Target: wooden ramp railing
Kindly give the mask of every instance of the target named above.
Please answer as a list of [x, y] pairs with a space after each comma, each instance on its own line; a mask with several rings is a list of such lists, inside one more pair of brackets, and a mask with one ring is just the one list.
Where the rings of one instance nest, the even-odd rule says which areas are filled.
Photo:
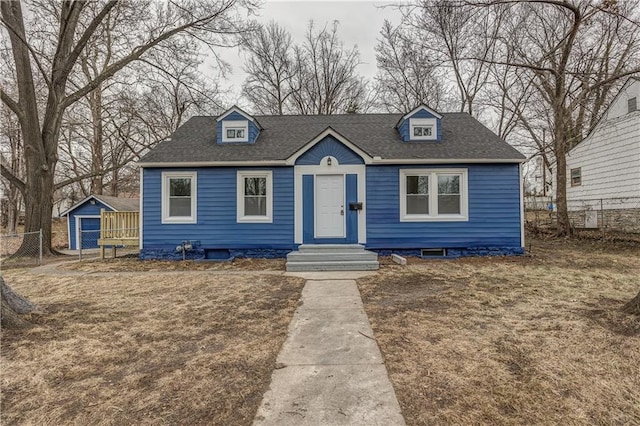
[[106, 211], [101, 208], [100, 229], [100, 237], [98, 241], [100, 248], [100, 255], [104, 260], [104, 254], [105, 246], [111, 246], [114, 258], [116, 254], [116, 247], [126, 247], [139, 246], [140, 225], [139, 218], [139, 212], [135, 211]]

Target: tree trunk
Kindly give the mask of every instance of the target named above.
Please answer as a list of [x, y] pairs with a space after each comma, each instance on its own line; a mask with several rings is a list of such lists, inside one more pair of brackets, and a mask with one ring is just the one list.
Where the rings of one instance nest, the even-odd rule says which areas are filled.
[[103, 176], [102, 171], [104, 166], [103, 149], [103, 131], [102, 108], [102, 85], [99, 85], [95, 90], [90, 93], [88, 97], [92, 116], [92, 125], [93, 137], [91, 149], [92, 156], [91, 171], [94, 175], [91, 180], [91, 194], [103, 195]]
[[0, 292], [1, 296], [0, 325], [3, 329], [21, 329], [28, 328], [33, 326], [30, 322], [20, 316], [21, 315], [31, 313], [37, 311], [37, 306], [32, 303], [25, 298], [16, 293], [7, 285], [2, 277], [0, 277]]
[[[46, 142], [56, 142], [47, 140], [47, 135], [38, 127], [40, 122], [30, 54], [28, 47], [23, 42], [26, 38], [20, 2], [1, 2], [2, 16], [14, 30], [8, 31], [17, 73], [16, 77], [20, 104], [20, 112], [18, 116], [23, 138], [25, 157], [25, 189], [24, 193], [25, 213], [25, 232], [36, 232], [42, 229], [43, 233], [43, 254], [51, 254], [51, 220], [53, 205], [53, 184], [54, 170], [57, 159], [56, 146], [48, 146]], [[34, 242], [32, 237], [39, 238], [36, 234], [24, 238], [17, 255], [28, 255]]]
[[640, 316], [640, 290], [637, 295], [631, 300], [623, 306], [622, 310], [627, 313], [631, 314], [638, 315]]
[[557, 219], [557, 235], [562, 236], [571, 235], [571, 228], [568, 213], [566, 193], [567, 195], [566, 168], [567, 138], [567, 128], [569, 117], [566, 116], [565, 110], [562, 105], [555, 105], [556, 111], [554, 115], [554, 144], [556, 160], [556, 197]]
[[34, 247], [38, 247], [39, 243], [39, 235], [34, 232], [42, 231], [43, 254], [48, 255], [52, 254], [51, 245], [52, 221], [54, 177], [53, 170], [53, 163], [49, 168], [39, 167], [27, 160], [27, 173], [25, 197], [25, 232], [30, 234], [25, 236], [22, 245], [18, 251], [17, 255], [33, 255]]

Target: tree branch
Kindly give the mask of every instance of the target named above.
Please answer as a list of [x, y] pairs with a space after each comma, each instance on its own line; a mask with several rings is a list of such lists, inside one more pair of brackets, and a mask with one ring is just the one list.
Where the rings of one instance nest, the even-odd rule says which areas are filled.
[[0, 163], [0, 169], [2, 177], [6, 179], [14, 186], [19, 190], [23, 197], [25, 196], [25, 189], [26, 183], [19, 178], [8, 168], [2, 163]]
[[104, 6], [100, 13], [95, 16], [86, 28], [76, 45], [70, 53], [64, 65], [64, 69], [70, 71], [73, 67], [78, 57], [85, 47], [89, 40], [103, 20], [110, 12], [113, 7], [117, 4], [117, 1], [113, 0]]
[[0, 100], [7, 105], [7, 107], [15, 113], [19, 120], [22, 120], [24, 117], [24, 112], [18, 103], [11, 98], [1, 87], [0, 89]]
[[135, 60], [137, 60], [146, 52], [160, 43], [185, 30], [185, 29], [199, 25], [215, 19], [221, 12], [216, 12], [215, 14], [190, 22], [163, 33], [154, 39], [142, 45], [137, 47], [128, 55], [117, 61], [111, 65], [105, 68], [103, 72], [97, 76], [90, 82], [82, 88], [64, 98], [61, 103], [62, 110], [83, 97], [96, 88], [104, 81], [111, 77], [117, 72]]
[[77, 182], [81, 181], [85, 179], [101, 176], [112, 171], [119, 169], [128, 164], [131, 161], [129, 160], [111, 167], [97, 171], [88, 173], [70, 178], [58, 183], [54, 185], [54, 191]]
[[[10, 31], [15, 35], [22, 44], [27, 48], [36, 64], [36, 65], [48, 87], [51, 87], [51, 82], [47, 75], [44, 67], [37, 57], [37, 53], [24, 37], [22, 33], [15, 28], [6, 20], [4, 15], [10, 13], [7, 8], [11, 7], [16, 8], [16, 6], [10, 4], [13, 2], [3, 2], [3, 10], [5, 6], [8, 10], [4, 11], [0, 17], [0, 22]], [[11, 17], [14, 19], [22, 19], [21, 10], [18, 10], [21, 16], [17, 17], [15, 15], [15, 11], [11, 11]]]

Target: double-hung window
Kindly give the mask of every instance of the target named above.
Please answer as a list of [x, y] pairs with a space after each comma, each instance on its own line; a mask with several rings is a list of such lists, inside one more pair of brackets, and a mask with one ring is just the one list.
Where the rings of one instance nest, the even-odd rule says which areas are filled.
[[272, 222], [273, 194], [272, 175], [272, 171], [238, 171], [237, 176], [237, 222]]
[[164, 172], [162, 175], [162, 223], [194, 223], [197, 221], [196, 216], [196, 207], [197, 203], [196, 196], [196, 172]]
[[400, 171], [400, 221], [468, 221], [467, 169], [405, 169]]
[[582, 182], [581, 168], [579, 167], [580, 168], [575, 168], [570, 170], [571, 176], [571, 186], [580, 186]]

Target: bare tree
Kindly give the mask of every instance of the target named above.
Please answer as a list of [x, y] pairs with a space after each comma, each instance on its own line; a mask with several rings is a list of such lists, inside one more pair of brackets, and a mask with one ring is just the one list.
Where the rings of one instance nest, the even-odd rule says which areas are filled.
[[286, 109], [285, 105], [292, 93], [291, 79], [293, 78], [293, 69], [292, 62], [293, 48], [291, 36], [285, 29], [272, 21], [265, 26], [261, 26], [256, 32], [248, 33], [243, 42], [242, 46], [246, 56], [244, 69], [248, 76], [242, 87], [242, 93], [258, 112], [264, 114], [274, 114], [281, 115], [285, 113]]
[[310, 21], [303, 42], [297, 46], [292, 43], [290, 34], [283, 28], [272, 22], [246, 37], [242, 43], [245, 54], [245, 71], [249, 74], [243, 85], [243, 96], [250, 101], [254, 109], [261, 113], [282, 115], [287, 113], [306, 114], [329, 114], [366, 111], [373, 107], [373, 91], [369, 90], [367, 82], [357, 74], [357, 68], [360, 64], [360, 58], [357, 46], [347, 50], [338, 36], [339, 23], [336, 21], [318, 30], [313, 21]]
[[[24, 176], [23, 142], [19, 125], [15, 117], [10, 114], [6, 106], [0, 104], [0, 140], [2, 140], [2, 150], [0, 150], [0, 157], [3, 163], [8, 164], [20, 177]], [[16, 234], [22, 203], [22, 195], [19, 190], [6, 179], [1, 181], [4, 198], [0, 200], [1, 204], [2, 226], [6, 227], [9, 234]]]
[[406, 112], [411, 110], [419, 104], [426, 104], [438, 110], [444, 106], [444, 99], [446, 95], [446, 89], [443, 83], [442, 73], [438, 72], [438, 63], [430, 52], [424, 49], [416, 48], [415, 38], [406, 36], [401, 28], [394, 28], [389, 21], [385, 20], [376, 49], [378, 72], [375, 79], [379, 92], [379, 100], [382, 108], [390, 112]]
[[478, 116], [481, 111], [476, 111], [476, 107], [483, 105], [484, 101], [478, 98], [485, 92], [485, 87], [491, 76], [491, 68], [486, 59], [491, 59], [495, 52], [497, 32], [501, 28], [504, 17], [503, 9], [497, 7], [490, 9], [479, 9], [468, 7], [458, 1], [448, 0], [420, 0], [399, 7], [403, 15], [403, 21], [398, 38], [408, 40], [408, 50], [426, 61], [424, 68], [433, 70], [439, 78], [448, 82], [452, 89], [447, 91], [448, 103], [456, 110]]
[[[558, 233], [563, 235], [571, 233], [566, 200], [566, 155], [569, 149], [582, 140], [598, 121], [616, 89], [627, 76], [640, 72], [640, 34], [638, 30], [639, 6], [637, 1], [619, 2], [533, 0], [521, 2], [501, 1], [479, 4], [487, 8], [508, 6], [509, 19], [504, 19], [500, 31], [496, 36], [504, 50], [509, 52], [508, 56], [484, 61], [494, 64], [505, 65], [514, 70], [527, 71], [533, 92], [529, 102], [518, 107], [519, 118], [540, 150], [545, 153], [548, 148], [554, 159], [556, 167], [556, 193], [558, 213]], [[550, 129], [550, 142], [541, 134], [546, 128]]]
[[338, 37], [339, 22], [334, 21], [329, 28], [325, 27], [317, 32], [312, 20], [309, 24], [304, 42], [296, 51], [296, 73], [299, 79], [293, 96], [296, 100], [295, 104], [301, 107], [296, 112], [303, 113], [307, 111], [317, 114], [333, 114], [339, 112], [346, 112], [356, 99], [363, 96], [365, 88], [362, 78], [356, 74], [356, 69], [360, 62], [359, 52], [356, 46], [349, 50], [345, 50], [342, 42]]
[[[54, 7], [56, 13], [49, 17], [58, 19], [58, 31], [49, 31], [48, 36], [36, 43], [36, 26], [43, 23], [24, 18], [21, 1], [2, 2], [0, 6], [3, 31], [9, 37], [16, 75], [15, 90], [0, 90], [0, 98], [19, 120], [23, 138], [26, 178], [22, 179], [7, 165], [2, 163], [2, 174], [22, 192], [25, 202], [25, 231], [43, 230], [45, 253], [49, 253], [51, 245], [51, 217], [55, 185], [54, 181], [61, 127], [65, 111], [133, 62], [144, 58], [151, 52], [183, 34], [195, 37], [211, 46], [234, 43], [235, 37], [246, 29], [246, 24], [238, 19], [238, 9], [243, 6], [253, 6], [247, 1], [242, 3], [238, 0], [199, 1], [159, 4], [144, 1], [128, 4], [136, 10], [142, 10], [147, 15], [136, 23], [140, 31], [122, 34], [117, 54], [111, 56], [111, 61], [81, 87], [73, 87], [70, 81], [77, 72], [79, 59], [92, 37], [100, 32], [106, 21], [122, 3], [111, 1], [96, 3], [67, 0], [56, 6], [55, 2], [42, 2], [43, 9]], [[39, 95], [34, 80], [34, 71], [46, 82], [46, 102], [39, 109]]]

